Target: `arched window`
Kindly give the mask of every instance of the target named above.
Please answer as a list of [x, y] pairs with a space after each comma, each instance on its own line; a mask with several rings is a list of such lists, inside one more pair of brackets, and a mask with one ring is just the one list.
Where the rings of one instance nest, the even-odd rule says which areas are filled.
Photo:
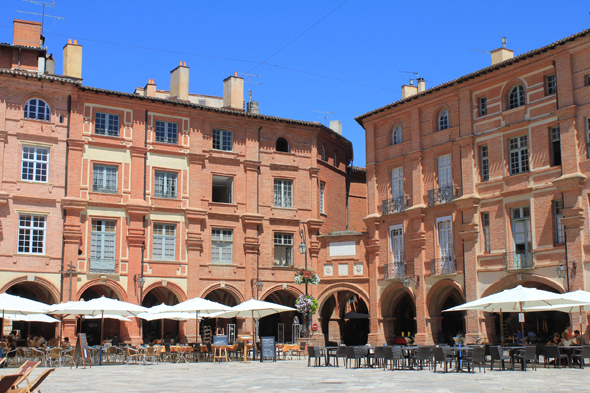
[[335, 167], [338, 167], [339, 164], [338, 161], [337, 153], [335, 152], [334, 151], [333, 158], [333, 163]]
[[29, 119], [33, 119], [46, 121], [50, 121], [50, 113], [51, 113], [49, 105], [41, 99], [34, 99], [29, 99], [25, 105], [24, 110], [24, 117]]
[[392, 145], [394, 145], [398, 144], [402, 142], [402, 130], [400, 125], [396, 125], [393, 130], [392, 133]]
[[448, 111], [447, 109], [443, 109], [440, 113], [438, 117], [438, 131], [443, 130], [449, 128], [449, 116]]
[[525, 94], [524, 89], [522, 85], [516, 85], [510, 92], [509, 97], [509, 101], [508, 103], [509, 109], [512, 109], [525, 105]]
[[284, 138], [283, 137], [279, 137], [276, 142], [276, 151], [285, 152], [290, 152], [289, 145], [288, 141]]
[[322, 161], [326, 161], [326, 154], [324, 146], [321, 146], [320, 154], [321, 158]]

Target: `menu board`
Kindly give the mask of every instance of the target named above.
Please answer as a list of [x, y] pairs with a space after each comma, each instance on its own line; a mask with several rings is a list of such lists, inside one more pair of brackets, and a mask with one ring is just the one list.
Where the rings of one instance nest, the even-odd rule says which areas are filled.
[[228, 335], [215, 335], [217, 336], [213, 336], [213, 344], [211, 345], [218, 346], [228, 346], [229, 344], [229, 340]]
[[273, 359], [273, 361], [276, 361], [276, 353], [275, 336], [266, 336], [260, 338], [261, 342], [261, 350], [260, 359], [261, 363], [264, 359]]
[[91, 369], [91, 362], [90, 355], [88, 347], [87, 338], [85, 333], [79, 333], [74, 352], [73, 357], [73, 362], [71, 365], [71, 369], [75, 362], [77, 369], [80, 361], [85, 369], [85, 367], [87, 362]]

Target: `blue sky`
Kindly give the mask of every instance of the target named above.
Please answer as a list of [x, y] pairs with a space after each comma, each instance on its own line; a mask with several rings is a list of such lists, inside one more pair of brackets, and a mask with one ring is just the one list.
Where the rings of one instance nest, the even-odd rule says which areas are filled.
[[[354, 166], [365, 166], [364, 130], [353, 120], [355, 116], [400, 99], [400, 87], [411, 75], [398, 71], [415, 71], [427, 80], [427, 88], [491, 65], [489, 55], [472, 50], [491, 50], [501, 46], [501, 37], [507, 36], [508, 46], [516, 55], [545, 45], [590, 27], [590, 3], [583, 1], [455, 1], [299, 0], [203, 1], [175, 0], [145, 1], [105, 0], [56, 0], [56, 7], [47, 9], [47, 14], [65, 17], [61, 22], [46, 18], [46, 43], [56, 59], [56, 71], [61, 72], [62, 48], [68, 38], [77, 39], [83, 46], [83, 76], [85, 85], [129, 92], [153, 78], [160, 89], [169, 89], [169, 72], [183, 59], [190, 68], [190, 93], [222, 95], [222, 80], [236, 71], [260, 74], [260, 84], [251, 88], [263, 114], [312, 121], [324, 121], [314, 110], [333, 112], [328, 119], [343, 121], [343, 135], [353, 142], [355, 153]], [[12, 42], [12, 19], [41, 20], [37, 16], [19, 13], [15, 11], [40, 12], [41, 7], [21, 0], [3, 0], [0, 18], [0, 42]], [[264, 64], [260, 64], [304, 32], [306, 32]]]

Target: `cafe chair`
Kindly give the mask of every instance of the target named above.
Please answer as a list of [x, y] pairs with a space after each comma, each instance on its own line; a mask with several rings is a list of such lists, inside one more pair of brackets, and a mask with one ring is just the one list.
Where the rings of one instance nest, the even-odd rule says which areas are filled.
[[323, 358], [323, 357], [320, 352], [318, 347], [310, 346], [308, 346], [308, 367], [310, 366], [312, 357], [314, 360], [314, 367], [321, 366], [321, 362]]
[[60, 366], [61, 366], [62, 354], [62, 350], [60, 347], [56, 347], [51, 349], [48, 357], [49, 359], [50, 367], [53, 367], [53, 363], [55, 362]]
[[566, 358], [566, 361], [569, 361], [568, 357], [566, 353], [560, 353], [558, 346], [552, 345], [547, 345], [545, 351], [545, 361], [544, 365], [547, 367], [550, 359], [553, 359], [554, 364], [554, 368], [561, 368], [561, 360]]
[[125, 363], [130, 364], [133, 360], [133, 362], [137, 363], [141, 361], [142, 359], [142, 355], [139, 351], [135, 349], [130, 347], [126, 347], [127, 362]]
[[486, 351], [485, 347], [475, 347], [471, 353], [467, 358], [468, 363], [473, 373], [476, 365], [478, 365], [480, 373], [483, 365], [483, 370], [485, 374], [486, 358]]
[[420, 370], [423, 370], [424, 364], [428, 364], [430, 368], [430, 364], [432, 347], [428, 346], [420, 346], [422, 347], [418, 347], [412, 359], [414, 363], [415, 364], [420, 366]]
[[374, 350], [373, 359], [373, 366], [380, 367], [384, 362], [384, 351], [385, 347], [383, 346], [376, 346]]
[[514, 357], [514, 361], [520, 361], [521, 363], [522, 370], [525, 371], [527, 370], [527, 366], [530, 362], [532, 365], [533, 370], [536, 370], [536, 346], [526, 346], [524, 349], [517, 352]]
[[512, 359], [509, 355], [504, 355], [502, 350], [500, 346], [490, 346], [489, 348], [491, 359], [491, 366], [490, 368], [491, 372], [496, 361], [501, 362], [501, 370], [505, 370], [505, 362], [507, 361], [511, 363], [512, 369], [514, 369], [514, 365], [512, 363]]
[[363, 357], [363, 355], [360, 350], [356, 348], [351, 346], [352, 347], [346, 347], [346, 352], [347, 356], [346, 363], [346, 367], [347, 369], [350, 362], [354, 362], [355, 368], [359, 368], [361, 366], [361, 362]]
[[0, 379], [0, 393], [6, 393], [14, 390], [11, 390], [13, 386], [16, 386], [16, 381], [20, 379], [21, 378], [23, 374], [12, 374], [10, 375], [2, 376]]
[[432, 358], [433, 372], [436, 373], [437, 371], [437, 364], [441, 364], [441, 367], [444, 363], [444, 373], [448, 373], [448, 365], [451, 364], [451, 368], [454, 360], [452, 354], [445, 352], [442, 347], [432, 347], [432, 352], [433, 360]]
[[32, 359], [36, 360], [41, 361], [43, 362], [45, 367], [47, 366], [47, 357], [45, 352], [36, 348], [31, 348], [31, 355]]
[[31, 393], [35, 391], [36, 389], [39, 393], [40, 392], [39, 387], [48, 376], [54, 371], [55, 371], [55, 368], [51, 368], [44, 371], [34, 380], [24, 388], [17, 388], [10, 391], [10, 393]]
[[583, 369], [584, 367], [585, 359], [590, 359], [590, 346], [588, 345], [584, 345], [582, 349], [576, 349], [573, 355], [572, 354], [572, 365], [575, 364], [573, 360], [578, 360], [580, 368]]
[[329, 357], [328, 362], [329, 364], [333, 365], [331, 361], [329, 360], [333, 358], [335, 361], [335, 366], [339, 368], [339, 359], [344, 359], [345, 364], [346, 363], [347, 353], [346, 346], [339, 346], [336, 352], [329, 353], [328, 356]]

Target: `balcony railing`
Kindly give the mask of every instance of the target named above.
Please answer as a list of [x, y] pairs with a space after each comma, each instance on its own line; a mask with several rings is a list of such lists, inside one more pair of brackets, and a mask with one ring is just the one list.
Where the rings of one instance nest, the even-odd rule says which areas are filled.
[[450, 202], [457, 198], [461, 196], [460, 189], [456, 186], [453, 185], [430, 190], [428, 190], [428, 206], [433, 206], [437, 204], [442, 204]]
[[162, 198], [173, 199], [177, 198], [177, 194], [176, 191], [167, 191], [155, 190], [154, 195], [154, 197], [158, 198]]
[[521, 251], [509, 252], [504, 253], [504, 267], [506, 271], [518, 270], [529, 269], [534, 268], [535, 262], [535, 256], [533, 251], [529, 250], [525, 251]]
[[116, 273], [116, 259], [91, 259], [90, 262], [89, 273]]
[[407, 196], [401, 196], [390, 199], [382, 201], [382, 215], [386, 215], [396, 213], [403, 211], [407, 208]]
[[110, 193], [115, 194], [118, 192], [117, 187], [118, 186], [105, 186], [101, 185], [93, 184], [93, 192], [104, 193]]
[[431, 260], [431, 276], [436, 276], [451, 275], [456, 274], [456, 260], [454, 256], [448, 256]]
[[404, 261], [400, 261], [396, 262], [387, 263], [384, 267], [384, 278], [391, 280], [402, 280], [406, 275], [406, 267]]

